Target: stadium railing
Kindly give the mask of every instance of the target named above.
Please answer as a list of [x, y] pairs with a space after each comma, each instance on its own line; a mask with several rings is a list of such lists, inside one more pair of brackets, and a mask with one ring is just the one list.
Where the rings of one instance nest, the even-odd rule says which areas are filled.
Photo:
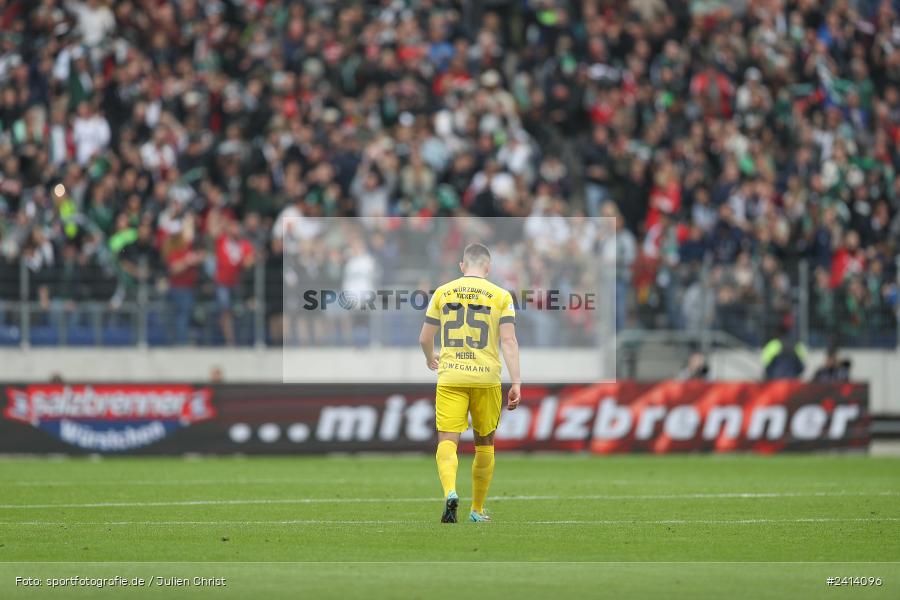
[[[894, 348], [898, 343], [898, 319], [889, 299], [876, 294], [880, 289], [827, 288], [821, 270], [804, 259], [770, 277], [758, 264], [747, 267], [707, 263], [680, 267], [667, 273], [654, 272], [649, 281], [641, 279], [638, 269], [626, 292], [627, 320], [617, 340], [625, 361], [636, 346], [658, 344], [661, 338], [646, 334], [659, 331], [685, 349], [708, 350], [712, 345], [760, 347], [781, 327], [791, 328], [798, 340], [813, 348], [835, 343], [845, 347]], [[74, 282], [63, 278], [58, 270], [35, 273], [21, 260], [4, 268], [0, 278], [5, 293], [0, 298], [0, 346], [165, 346], [186, 343], [201, 346], [223, 346], [213, 282], [202, 277], [196, 288], [187, 331], [175, 331], [174, 307], [161, 283], [161, 272], [132, 281], [114, 270], [84, 270]], [[282, 272], [261, 260], [242, 278], [232, 308], [237, 346], [281, 346]], [[422, 316], [415, 310], [365, 317], [371, 320], [353, 334], [309, 341], [320, 345], [355, 346], [413, 346], [415, 338], [402, 332], [415, 331]], [[596, 341], [575, 326], [541, 337], [539, 321], [522, 320], [522, 346], [584, 347]], [[869, 304], [859, 305], [854, 295], [864, 293]], [[416, 280], [410, 275], [408, 287]]]

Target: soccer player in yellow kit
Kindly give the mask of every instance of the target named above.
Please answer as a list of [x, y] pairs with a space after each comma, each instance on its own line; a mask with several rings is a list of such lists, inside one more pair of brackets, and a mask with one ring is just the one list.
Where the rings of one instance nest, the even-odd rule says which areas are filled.
[[[515, 309], [511, 293], [487, 280], [491, 259], [489, 250], [483, 244], [471, 244], [465, 248], [460, 268], [463, 276], [440, 286], [431, 298], [420, 335], [420, 343], [429, 369], [438, 371], [436, 395], [436, 423], [438, 434], [436, 460], [445, 503], [442, 522], [456, 523], [459, 498], [456, 492], [456, 479], [458, 467], [457, 449], [461, 432], [467, 431], [470, 414], [474, 431], [475, 453], [472, 470], [472, 501], [469, 521], [486, 522], [491, 520], [484, 510], [484, 504], [494, 471], [494, 434], [498, 425], [502, 408], [501, 369], [498, 350], [502, 350], [511, 381], [508, 397], [508, 410], [515, 410], [521, 397], [518, 345], [515, 332]], [[434, 352], [434, 338], [441, 327], [441, 353]]]

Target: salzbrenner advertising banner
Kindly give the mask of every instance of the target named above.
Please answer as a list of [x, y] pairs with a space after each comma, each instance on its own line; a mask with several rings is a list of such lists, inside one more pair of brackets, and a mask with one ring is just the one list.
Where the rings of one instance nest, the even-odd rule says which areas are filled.
[[[434, 444], [434, 389], [419, 385], [274, 385], [74, 384], [23, 384], [2, 386], [3, 411], [0, 420], [0, 453], [136, 454], [229, 453], [276, 454], [375, 451], [432, 451]], [[869, 440], [868, 387], [863, 384], [812, 384], [792, 380], [762, 383], [665, 381], [656, 383], [619, 382], [577, 385], [523, 385], [523, 400], [517, 411], [504, 411], [495, 440], [499, 449], [612, 453], [637, 452], [761, 452], [865, 448]]]

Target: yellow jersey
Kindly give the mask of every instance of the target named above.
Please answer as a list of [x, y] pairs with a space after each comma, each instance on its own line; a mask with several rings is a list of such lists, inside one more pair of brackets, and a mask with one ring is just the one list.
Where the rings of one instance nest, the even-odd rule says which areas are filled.
[[426, 313], [425, 321], [440, 327], [439, 335], [441, 346], [438, 375], [438, 385], [485, 387], [499, 385], [501, 381], [501, 365], [499, 357], [500, 323], [515, 323], [515, 309], [512, 296], [508, 291], [479, 276], [463, 276], [438, 287], [430, 300]]

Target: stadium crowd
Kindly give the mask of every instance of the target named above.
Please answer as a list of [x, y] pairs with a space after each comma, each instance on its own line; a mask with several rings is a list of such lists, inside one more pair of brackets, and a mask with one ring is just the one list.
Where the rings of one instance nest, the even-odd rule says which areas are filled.
[[[618, 327], [721, 328], [749, 342], [762, 344], [766, 329], [790, 324], [799, 295], [808, 294], [811, 327], [822, 339], [839, 336], [843, 345], [893, 343], [900, 215], [900, 19], [896, 0], [585, 0], [494, 0], [487, 2], [396, 0], [353, 2], [269, 0], [0, 0], [0, 246], [4, 299], [18, 299], [19, 264], [27, 265], [31, 299], [69, 311], [79, 299], [107, 300], [113, 309], [133, 296], [142, 278], [169, 304], [171, 342], [198, 341], [189, 334], [203, 303], [219, 307], [205, 314], [226, 344], [235, 342], [232, 309], [246, 301], [253, 264], [266, 263], [267, 281], [281, 282], [282, 224], [287, 217], [413, 215], [426, 218], [464, 214], [484, 216], [582, 215], [618, 217]], [[270, 317], [280, 309], [280, 288], [267, 294]], [[344, 267], [353, 254], [335, 258]]]

